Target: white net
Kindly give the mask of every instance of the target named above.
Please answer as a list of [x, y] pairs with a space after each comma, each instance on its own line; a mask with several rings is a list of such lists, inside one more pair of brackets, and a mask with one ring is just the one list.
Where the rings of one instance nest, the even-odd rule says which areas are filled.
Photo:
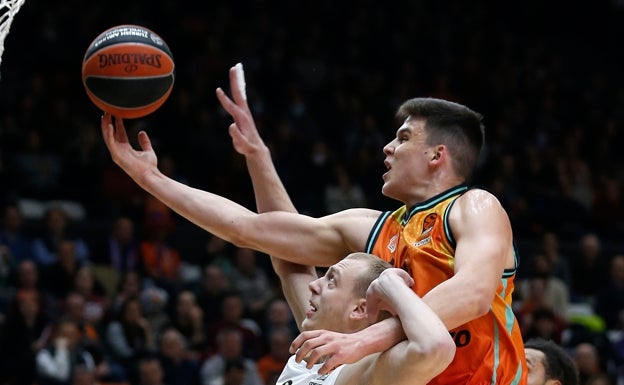
[[4, 43], [5, 39], [9, 32], [10, 27], [15, 15], [16, 15], [25, 0], [0, 0], [0, 65], [2, 62], [2, 57], [4, 50]]

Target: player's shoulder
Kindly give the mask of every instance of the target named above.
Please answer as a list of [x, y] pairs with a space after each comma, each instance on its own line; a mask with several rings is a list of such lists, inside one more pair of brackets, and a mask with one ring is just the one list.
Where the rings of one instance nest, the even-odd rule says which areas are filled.
[[468, 189], [462, 194], [457, 198], [457, 203], [463, 206], [470, 207], [475, 205], [480, 208], [486, 208], [487, 206], [491, 206], [500, 207], [501, 204], [498, 198], [491, 192], [483, 188], [477, 187], [473, 187]]
[[461, 221], [465, 221], [471, 218], [476, 220], [486, 218], [503, 218], [507, 216], [506, 212], [501, 203], [493, 193], [481, 188], [471, 188], [458, 197], [449, 214], [449, 220], [452, 222]]

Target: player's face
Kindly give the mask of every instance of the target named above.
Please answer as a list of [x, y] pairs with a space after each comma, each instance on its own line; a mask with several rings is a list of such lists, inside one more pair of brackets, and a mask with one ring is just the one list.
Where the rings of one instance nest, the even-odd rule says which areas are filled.
[[366, 267], [364, 261], [345, 259], [330, 267], [325, 275], [315, 280], [308, 285], [311, 292], [310, 305], [306, 313], [306, 317], [302, 324], [303, 330], [311, 330], [324, 329], [337, 332], [353, 332], [353, 325], [350, 321], [350, 316], [362, 299], [354, 294], [355, 276], [354, 272], [360, 271]]
[[545, 378], [546, 375], [544, 363], [545, 361], [545, 355], [541, 350], [526, 348], [525, 353], [528, 370], [527, 385], [544, 385], [548, 383]]
[[412, 196], [415, 186], [421, 185], [423, 180], [426, 180], [428, 165], [433, 154], [432, 152], [433, 148], [426, 145], [427, 136], [425, 130], [425, 121], [421, 119], [417, 119], [408, 117], [397, 131], [396, 136], [392, 141], [385, 146], [383, 150], [386, 157], [384, 161], [387, 171], [382, 177], [384, 181], [382, 189], [382, 193], [387, 196], [401, 201], [408, 204], [417, 198]]

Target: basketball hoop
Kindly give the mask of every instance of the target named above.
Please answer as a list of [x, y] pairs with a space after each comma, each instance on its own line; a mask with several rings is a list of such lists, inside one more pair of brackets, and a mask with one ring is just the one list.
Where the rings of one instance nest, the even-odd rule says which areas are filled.
[[4, 49], [4, 42], [7, 35], [8, 35], [11, 24], [15, 16], [24, 2], [26, 0], [0, 0], [0, 65], [2, 61], [2, 57]]

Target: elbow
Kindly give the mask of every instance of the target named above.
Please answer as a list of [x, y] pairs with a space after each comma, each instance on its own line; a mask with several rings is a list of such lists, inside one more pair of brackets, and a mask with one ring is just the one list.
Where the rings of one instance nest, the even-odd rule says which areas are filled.
[[464, 298], [465, 309], [470, 309], [470, 314], [468, 314], [469, 320], [481, 317], [489, 312], [491, 308], [493, 299], [495, 294], [487, 290], [475, 290], [473, 296], [470, 298]]
[[227, 237], [222, 239], [227, 241], [233, 245], [239, 248], [247, 248], [252, 249], [255, 247], [252, 243], [252, 238], [249, 234], [251, 233], [247, 229], [242, 226], [236, 226], [238, 227], [233, 229], [229, 233]]
[[490, 311], [492, 303], [491, 298], [490, 300], [486, 299], [484, 300], [478, 300], [475, 305], [474, 310], [475, 311], [474, 318], [477, 318], [482, 316], [486, 314]]
[[456, 350], [456, 345], [449, 332], [444, 331], [440, 334], [431, 336], [425, 344], [421, 344], [411, 343], [408, 349], [407, 355], [411, 357], [410, 360], [418, 360], [410, 362], [417, 362], [428, 363], [421, 368], [434, 376], [443, 371], [453, 361]]

